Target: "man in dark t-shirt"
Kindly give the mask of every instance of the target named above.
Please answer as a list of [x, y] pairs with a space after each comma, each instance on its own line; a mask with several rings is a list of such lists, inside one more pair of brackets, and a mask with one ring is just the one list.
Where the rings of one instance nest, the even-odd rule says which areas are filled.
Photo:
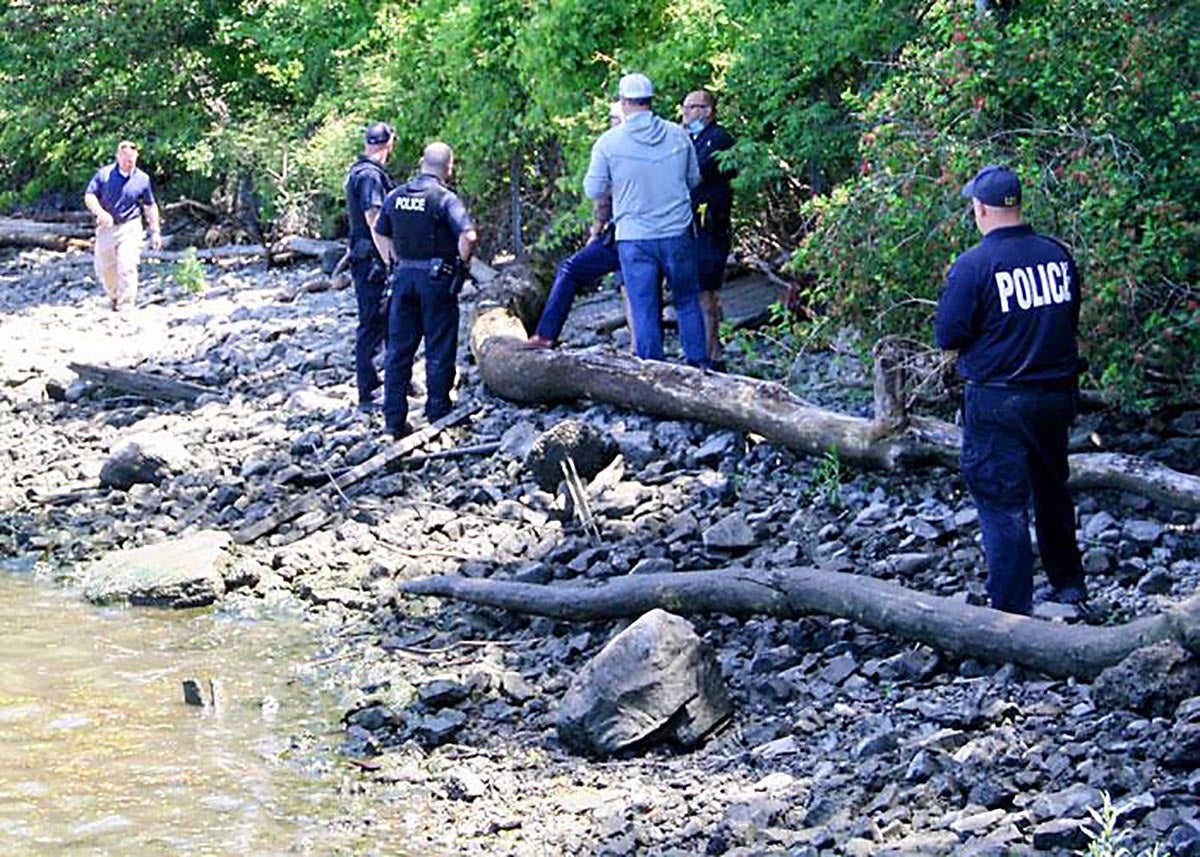
[[94, 264], [95, 271], [107, 294], [111, 308], [116, 311], [135, 304], [138, 286], [138, 265], [144, 238], [142, 218], [144, 212], [149, 230], [151, 247], [156, 250], [162, 247], [159, 212], [153, 193], [149, 176], [137, 167], [138, 147], [133, 141], [123, 140], [117, 146], [115, 162], [98, 169], [87, 186], [84, 197], [85, 205], [95, 218], [96, 230]]

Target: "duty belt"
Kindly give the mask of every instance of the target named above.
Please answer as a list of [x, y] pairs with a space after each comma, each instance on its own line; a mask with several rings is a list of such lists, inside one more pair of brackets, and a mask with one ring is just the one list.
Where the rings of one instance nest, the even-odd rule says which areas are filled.
[[399, 269], [420, 269], [429, 270], [435, 261], [440, 267], [441, 259], [436, 257], [421, 259], [408, 259], [398, 258], [394, 260], [394, 268]]
[[1002, 389], [1029, 392], [1074, 392], [1077, 387], [1077, 379], [1073, 376], [1066, 378], [1055, 379], [1003, 381], [994, 380], [982, 381], [968, 381], [968, 385], [989, 389]]

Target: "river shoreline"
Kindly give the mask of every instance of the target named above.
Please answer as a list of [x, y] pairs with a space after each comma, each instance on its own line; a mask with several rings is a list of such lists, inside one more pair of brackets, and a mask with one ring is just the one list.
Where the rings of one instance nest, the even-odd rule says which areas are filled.
[[[499, 443], [497, 452], [397, 468], [368, 480], [330, 524], [293, 541], [286, 530], [237, 549], [240, 577], [224, 597], [225, 610], [297, 610], [324, 635], [325, 647], [312, 655], [320, 680], [345, 698], [342, 764], [349, 791], [366, 798], [375, 814], [352, 822], [380, 834], [362, 853], [394, 853], [399, 844], [420, 854], [714, 854], [1067, 853], [1087, 842], [1081, 831], [1102, 790], [1112, 795], [1136, 844], [1170, 843], [1176, 854], [1200, 853], [1200, 777], [1171, 754], [1200, 727], [1200, 701], [1134, 710], [1100, 706], [1090, 685], [945, 656], [842, 620], [691, 617], [697, 630], [716, 652], [736, 707], [730, 722], [694, 752], [657, 745], [613, 761], [570, 755], [557, 741], [553, 711], [574, 676], [625, 623], [561, 623], [398, 594], [397, 581], [441, 572], [541, 582], [598, 580], [631, 572], [791, 565], [819, 559], [938, 594], [980, 600], [983, 581], [977, 526], [958, 476], [942, 467], [894, 475], [834, 469], [740, 434], [593, 405], [522, 409], [489, 395], [461, 353], [458, 401], [482, 406], [468, 424], [443, 431], [423, 452]], [[9, 460], [0, 494], [6, 521], [0, 544], [6, 557], [41, 557], [68, 576], [109, 550], [168, 540], [196, 528], [230, 529], [385, 448], [381, 424], [353, 409], [353, 293], [305, 290], [316, 270], [227, 268], [198, 296], [176, 287], [167, 267], [144, 266], [142, 306], [124, 315], [109, 312], [85, 265], [62, 268], [60, 254], [29, 250], [0, 264], [4, 381], [0, 437]], [[1099, 622], [1159, 612], [1200, 586], [1197, 516], [1113, 491], [1077, 497]], [[537, 488], [523, 461], [536, 436], [570, 418], [594, 426], [620, 446], [623, 465], [595, 500], [602, 544], [591, 544], [554, 493]], [[1200, 413], [1193, 410], [1149, 428], [1100, 413], [1086, 415], [1078, 431], [1194, 473], [1200, 458]], [[221, 391], [194, 404], [165, 404], [83, 390], [61, 369], [71, 360], [155, 370]], [[169, 431], [188, 452], [178, 471], [158, 484], [101, 490], [96, 480], [115, 443], [136, 431]], [[830, 406], [860, 407], [861, 392], [838, 394], [839, 385], [863, 383], [851, 363], [813, 358], [790, 373], [828, 391]], [[719, 540], [713, 529], [732, 518], [740, 535]], [[1085, 620], [1068, 608], [1059, 621]]]

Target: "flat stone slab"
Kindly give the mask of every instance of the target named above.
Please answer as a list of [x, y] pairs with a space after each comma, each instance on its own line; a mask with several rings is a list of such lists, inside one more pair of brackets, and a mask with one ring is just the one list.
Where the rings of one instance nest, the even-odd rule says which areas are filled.
[[230, 558], [225, 549], [232, 543], [229, 533], [207, 530], [182, 538], [137, 548], [112, 552], [86, 567], [82, 573], [84, 596], [91, 602], [101, 604], [123, 603], [181, 609], [210, 605], [223, 595], [226, 589], [223, 571]]

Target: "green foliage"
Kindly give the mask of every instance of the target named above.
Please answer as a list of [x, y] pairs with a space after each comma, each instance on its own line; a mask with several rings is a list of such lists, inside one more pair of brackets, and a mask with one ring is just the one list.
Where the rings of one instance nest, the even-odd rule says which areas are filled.
[[193, 195], [249, 180], [278, 228], [335, 234], [343, 207], [342, 184], [366, 123], [385, 118], [399, 131], [392, 172], [406, 176], [429, 141], [443, 138], [458, 154], [457, 181], [492, 250], [512, 247], [510, 207], [514, 190], [523, 202], [523, 244], [563, 250], [581, 238], [587, 211], [579, 183], [621, 74], [640, 69], [656, 82], [656, 111], [672, 120], [685, 92], [704, 85], [720, 95], [719, 118], [739, 139], [725, 158], [737, 166], [739, 241], [765, 255], [791, 251], [808, 287], [797, 296], [823, 325], [804, 330], [781, 318], [771, 334], [791, 349], [825, 339], [828, 331], [856, 325], [870, 340], [884, 333], [926, 331], [946, 266], [977, 237], [957, 188], [984, 162], [1013, 163], [1027, 184], [1028, 219], [1072, 244], [1085, 276], [1083, 339], [1095, 384], [1116, 400], [1134, 405], [1163, 394], [1195, 397], [1200, 377], [1200, 295], [1196, 285], [1200, 101], [1196, 101], [1200, 12], [1198, 4], [1147, 0], [1025, 0], [979, 16], [969, 0], [639, 0], [611, 5], [571, 0], [135, 0], [11, 0], [0, 7], [0, 202], [7, 205], [53, 194], [72, 202], [121, 137], [137, 138], [161, 196]]
[[842, 471], [840, 460], [836, 446], [831, 445], [819, 459], [811, 474], [808, 489], [809, 495], [818, 500], [834, 508], [840, 507], [842, 503], [841, 487]]
[[[1084, 827], [1089, 840], [1087, 848], [1079, 853], [1083, 857], [1133, 857], [1133, 852], [1125, 845], [1131, 833], [1118, 825], [1118, 815], [1107, 791], [1101, 791], [1102, 806], [1099, 810], [1089, 807], [1088, 811], [1094, 826]], [[1170, 851], [1162, 851], [1157, 844], [1151, 849], [1138, 852], [1138, 857], [1170, 857]]]
[[176, 283], [186, 292], [195, 294], [204, 292], [207, 288], [207, 280], [203, 264], [200, 260], [194, 247], [184, 249], [182, 258], [174, 265], [173, 276]]
[[1013, 164], [1026, 185], [1026, 215], [1036, 226], [1071, 243], [1083, 271], [1085, 300], [1080, 337], [1097, 385], [1118, 402], [1136, 404], [1161, 381], [1163, 394], [1194, 398], [1200, 379], [1196, 325], [1197, 185], [1200, 181], [1199, 102], [1184, 93], [1196, 91], [1197, 13], [1195, 4], [1128, 3], [1090, 0], [1065, 6], [1047, 1], [1019, 3], [1006, 20], [989, 15], [972, 18], [960, 4], [940, 3], [928, 12], [926, 33], [900, 54], [900, 69], [867, 99], [850, 99], [868, 130], [859, 137], [860, 175], [807, 204], [816, 226], [800, 244], [795, 264], [816, 276], [807, 300], [874, 335], [927, 329], [947, 264], [978, 238], [958, 189], [980, 165], [992, 161]]

